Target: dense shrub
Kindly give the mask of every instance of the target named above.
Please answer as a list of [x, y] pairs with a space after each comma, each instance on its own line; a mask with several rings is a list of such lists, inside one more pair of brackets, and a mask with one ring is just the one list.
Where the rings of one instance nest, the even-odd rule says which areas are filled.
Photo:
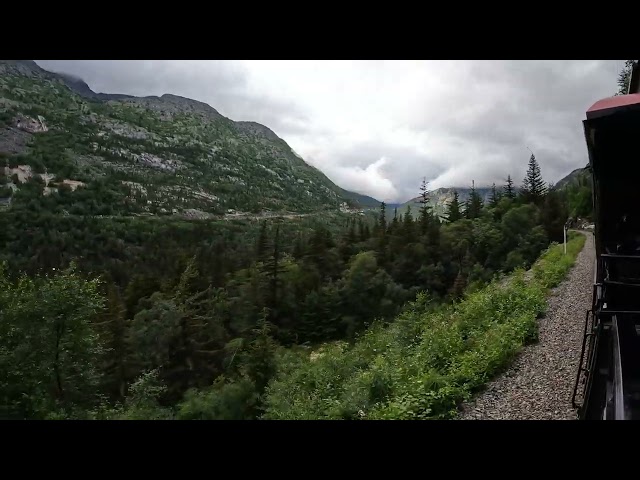
[[537, 339], [536, 319], [544, 313], [546, 305], [546, 291], [565, 277], [585, 242], [584, 235], [577, 235], [568, 242], [567, 256], [563, 254], [563, 245], [552, 245], [533, 266], [534, 278], [526, 282], [523, 270], [516, 271], [510, 281], [499, 284], [495, 282], [471, 294], [457, 304], [431, 309], [422, 295], [388, 327], [377, 324], [362, 335], [352, 347], [340, 342], [326, 346], [312, 358], [306, 351], [289, 351], [279, 358], [279, 372], [268, 388], [265, 418], [278, 419], [351, 419], [359, 418], [380, 419], [450, 418], [456, 414], [457, 405], [502, 370], [517, 353], [522, 345]]

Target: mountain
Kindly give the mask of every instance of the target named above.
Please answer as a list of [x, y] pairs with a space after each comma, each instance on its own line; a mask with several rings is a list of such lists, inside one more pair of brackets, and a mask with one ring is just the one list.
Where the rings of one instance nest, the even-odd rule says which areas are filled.
[[96, 93], [81, 79], [72, 75], [61, 73], [57, 74], [70, 89], [76, 93], [86, 98], [97, 100], [118, 100], [130, 98], [136, 98], [132, 96], [121, 94], [114, 94]]
[[190, 212], [194, 215], [235, 215], [252, 212], [307, 212], [347, 210], [375, 201], [369, 197], [349, 192], [337, 186], [319, 170], [309, 165], [269, 128], [254, 122], [236, 122], [227, 118], [205, 103], [171, 94], [143, 97], [94, 92], [84, 81], [71, 75], [48, 72], [30, 60], [0, 61], [0, 155], [7, 158], [0, 190], [5, 195], [21, 190], [27, 180], [39, 174], [45, 196], [61, 188], [78, 189], [107, 182], [116, 205], [138, 213], [165, 214]]
[[587, 167], [579, 168], [574, 170], [554, 184], [554, 189], [559, 189], [572, 184], [577, 184], [581, 180], [588, 179], [590, 174]]
[[345, 199], [350, 200], [356, 205], [358, 205], [364, 208], [376, 208], [380, 207], [381, 201], [374, 198], [366, 195], [348, 191], [340, 188], [341, 194]]

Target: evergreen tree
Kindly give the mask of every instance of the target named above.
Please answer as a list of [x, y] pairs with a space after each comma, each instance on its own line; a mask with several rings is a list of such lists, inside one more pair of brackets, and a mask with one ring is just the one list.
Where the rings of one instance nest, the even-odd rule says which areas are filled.
[[509, 174], [506, 181], [506, 185], [503, 187], [504, 195], [505, 197], [512, 200], [516, 198], [515, 190], [513, 184], [513, 182]]
[[429, 228], [426, 235], [427, 245], [429, 246], [428, 253], [429, 262], [433, 262], [437, 261], [439, 249], [440, 249], [440, 232], [441, 224], [440, 220], [435, 216], [430, 216]]
[[[321, 278], [330, 276], [335, 267], [334, 259], [330, 254], [330, 249], [335, 246], [330, 231], [322, 225], [318, 225], [311, 236], [309, 243], [309, 249], [308, 259], [318, 268]], [[369, 238], [370, 234], [367, 225], [365, 225], [364, 234], [365, 238]]]
[[369, 238], [365, 229], [365, 223], [361, 220], [363, 219], [358, 219], [358, 238], [360, 242], [366, 241]]
[[463, 272], [461, 267], [460, 268], [452, 286], [449, 293], [453, 299], [459, 299], [462, 295], [467, 284], [466, 277]]
[[258, 321], [256, 326], [252, 331], [246, 346], [239, 359], [240, 371], [254, 383], [257, 395], [262, 395], [265, 388], [275, 372], [275, 358], [277, 350], [277, 344], [271, 336], [272, 327], [266, 319], [267, 315], [263, 313], [262, 318]]
[[411, 212], [411, 205], [408, 205], [404, 215], [404, 221], [406, 222], [409, 220], [413, 220], [413, 216]]
[[560, 193], [554, 190], [550, 190], [543, 200], [541, 211], [541, 222], [550, 241], [562, 242], [563, 238], [564, 225], [567, 220], [569, 214], [567, 205], [560, 197]]
[[280, 225], [277, 223], [274, 237], [272, 255], [265, 264], [265, 268], [269, 279], [269, 293], [267, 301], [267, 304], [271, 311], [270, 314], [270, 318], [273, 319], [274, 323], [278, 316], [279, 297], [281, 282], [282, 284], [281, 277], [284, 269], [282, 263], [282, 255], [280, 241]]
[[355, 246], [357, 242], [357, 237], [353, 221], [351, 222], [341, 239], [338, 250], [343, 261], [347, 262], [351, 256], [355, 253]]
[[267, 253], [268, 249], [268, 238], [266, 221], [262, 221], [256, 247], [256, 258], [259, 260], [263, 259]]
[[529, 161], [527, 174], [523, 181], [522, 191], [522, 195], [525, 201], [529, 203], [533, 203], [537, 205], [541, 204], [547, 191], [547, 187], [541, 176], [540, 168], [533, 153], [532, 154]]
[[624, 66], [622, 70], [619, 74], [617, 84], [618, 82], [618, 91], [615, 95], [626, 95], [628, 92], [632, 69], [635, 60], [625, 60]]
[[466, 203], [465, 216], [468, 219], [472, 219], [477, 218], [480, 216], [483, 205], [482, 199], [475, 189], [475, 184], [476, 183], [472, 182], [472, 186], [469, 198]]
[[177, 303], [179, 303], [197, 291], [197, 281], [199, 277], [198, 267], [196, 266], [197, 262], [196, 258], [194, 255], [188, 262], [185, 269], [179, 279], [178, 284], [175, 289], [173, 296]]
[[447, 207], [447, 210], [445, 215], [445, 219], [449, 222], [454, 222], [462, 218], [462, 215], [460, 209], [459, 195], [457, 191], [454, 190], [453, 198]]
[[[295, 259], [299, 259], [303, 257], [304, 253], [303, 241], [302, 240], [302, 235], [299, 233], [297, 234], [293, 250], [293, 256]], [[355, 243], [355, 229], [353, 224], [351, 224], [350, 233], [353, 233], [354, 240], [353, 243]]]
[[381, 202], [380, 208], [379, 221], [379, 225], [380, 233], [383, 237], [385, 234], [387, 229], [386, 214], [386, 206], [385, 202]]
[[421, 205], [419, 213], [419, 217], [420, 229], [421, 234], [425, 234], [427, 232], [429, 225], [430, 212], [431, 208], [429, 204], [429, 198], [428, 183], [424, 177], [420, 189], [420, 198], [419, 202]]
[[104, 386], [112, 397], [120, 401], [125, 397], [127, 374], [127, 355], [126, 336], [129, 322], [125, 319], [126, 307], [121, 297], [119, 287], [114, 284], [107, 284], [106, 310], [101, 314], [99, 323], [97, 323], [98, 330], [105, 344], [104, 359], [102, 368], [106, 377], [103, 380]]
[[160, 369], [160, 375], [167, 388], [163, 396], [164, 400], [171, 402], [177, 401], [189, 388], [210, 384], [221, 372], [222, 351], [227, 335], [221, 313], [221, 306], [226, 304], [226, 298], [219, 289], [208, 288], [198, 292], [198, 281], [200, 277], [195, 258], [192, 258], [180, 276], [177, 287], [169, 294], [157, 292], [141, 302], [143, 309], [134, 316], [127, 339], [127, 347], [131, 353], [132, 366], [137, 370], [136, 376], [153, 369]]
[[382, 201], [381, 206], [380, 215], [378, 228], [379, 234], [376, 244], [376, 251], [378, 262], [382, 265], [386, 265], [388, 258], [388, 248], [387, 248], [389, 240], [387, 233], [386, 210], [386, 204]]
[[389, 231], [391, 233], [396, 233], [398, 230], [399, 226], [399, 222], [397, 208], [398, 207], [394, 208], [394, 216], [390, 226]]
[[414, 237], [415, 233], [414, 228], [414, 222], [413, 217], [411, 213], [411, 207], [409, 204], [406, 211], [404, 215], [403, 226], [403, 235], [406, 243], [410, 243], [414, 241]]
[[491, 196], [489, 201], [492, 208], [494, 208], [497, 206], [500, 199], [500, 195], [497, 191], [495, 183], [493, 183], [492, 186], [491, 192]]
[[349, 228], [346, 239], [347, 243], [351, 246], [357, 243], [357, 237], [354, 223], [352, 222], [349, 227]]

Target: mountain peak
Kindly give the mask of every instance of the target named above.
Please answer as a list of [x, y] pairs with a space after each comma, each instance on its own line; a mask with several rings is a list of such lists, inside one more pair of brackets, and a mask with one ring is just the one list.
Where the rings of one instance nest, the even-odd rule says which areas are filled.
[[[235, 123], [242, 129], [242, 130], [256, 134], [260, 134], [270, 139], [275, 140], [280, 139], [272, 130], [265, 126], [261, 124], [255, 122], [249, 121], [239, 121]], [[300, 158], [299, 155], [295, 154]]]
[[0, 72], [6, 73], [11, 72], [21, 75], [28, 76], [32, 76], [35, 74], [43, 74], [48, 73], [40, 67], [32, 60], [0, 60]]
[[208, 104], [204, 102], [181, 96], [173, 94], [166, 93], [161, 96], [160, 99], [172, 103], [190, 105], [197, 109], [209, 111], [214, 112], [219, 115], [219, 112]]
[[36, 63], [35, 61], [31, 60], [14, 60], [15, 63], [18, 64], [25, 66], [29, 68], [37, 69], [41, 69], [40, 68]]
[[157, 112], [161, 112], [162, 115], [171, 115], [176, 113], [193, 114], [203, 116], [211, 120], [220, 118], [224, 118], [219, 112], [209, 105], [203, 102], [172, 94], [164, 94], [161, 96], [147, 96], [143, 97], [127, 96], [124, 98], [115, 98], [112, 100], [121, 100], [127, 103], [134, 104]]

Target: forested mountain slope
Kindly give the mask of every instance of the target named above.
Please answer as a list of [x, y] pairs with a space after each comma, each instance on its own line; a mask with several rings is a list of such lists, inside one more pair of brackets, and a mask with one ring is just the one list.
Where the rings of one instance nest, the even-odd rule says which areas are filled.
[[[61, 187], [75, 189], [100, 182], [105, 183], [116, 200], [107, 213], [128, 212], [162, 214], [188, 212], [195, 215], [274, 211], [337, 211], [345, 200], [355, 205], [358, 195], [339, 188], [317, 169], [307, 164], [281, 139], [265, 126], [251, 122], [235, 122], [223, 116], [207, 104], [170, 94], [141, 98], [122, 95], [96, 94], [81, 80], [45, 71], [31, 61], [0, 61], [0, 155], [11, 156], [0, 197], [6, 198], [27, 180], [38, 173], [46, 195]], [[89, 214], [85, 204], [77, 209]]]

